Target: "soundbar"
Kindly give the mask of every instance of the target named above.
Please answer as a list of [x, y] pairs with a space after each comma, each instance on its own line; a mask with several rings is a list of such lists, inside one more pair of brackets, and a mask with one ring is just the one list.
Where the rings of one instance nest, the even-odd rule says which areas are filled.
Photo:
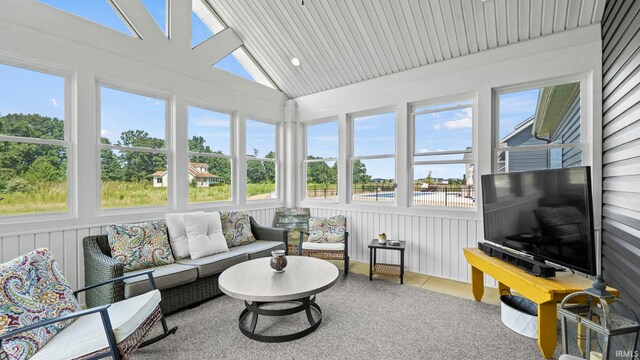
[[542, 261], [538, 261], [529, 257], [512, 252], [490, 244], [482, 242], [478, 244], [479, 249], [486, 253], [486, 254], [517, 266], [523, 269], [528, 273], [538, 277], [554, 277], [558, 269], [555, 267], [547, 264]]

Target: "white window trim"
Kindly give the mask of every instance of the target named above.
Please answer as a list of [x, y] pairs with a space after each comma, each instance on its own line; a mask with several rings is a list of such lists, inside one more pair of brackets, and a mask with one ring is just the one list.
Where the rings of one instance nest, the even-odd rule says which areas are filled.
[[[410, 125], [408, 129], [410, 133], [408, 137], [410, 143], [409, 150], [409, 171], [408, 184], [409, 208], [436, 210], [448, 210], [456, 212], [478, 212], [478, 206], [477, 201], [479, 174], [475, 174], [473, 188], [476, 195], [476, 204], [472, 207], [440, 206], [414, 204], [414, 181], [415, 167], [422, 165], [437, 165], [462, 164], [475, 165], [477, 170], [477, 147], [476, 143], [477, 123], [477, 93], [464, 93], [416, 102], [409, 104], [410, 111], [409, 116]], [[416, 116], [424, 114], [429, 114], [447, 111], [464, 109], [469, 107], [472, 112], [472, 126], [471, 149], [451, 150], [423, 152], [416, 152], [415, 146], [416, 142]], [[416, 161], [416, 157], [427, 156], [450, 155], [457, 155], [472, 154], [471, 159], [467, 160], [434, 160]], [[463, 101], [470, 101], [470, 104], [463, 104], [420, 111], [414, 111], [419, 107], [443, 105], [450, 103], [462, 102]]]
[[45, 145], [64, 146], [66, 150], [67, 168], [66, 178], [67, 186], [67, 211], [61, 212], [51, 212], [31, 214], [24, 214], [6, 215], [0, 216], [0, 224], [17, 223], [23, 222], [67, 219], [76, 217], [77, 213], [77, 191], [76, 180], [77, 176], [76, 157], [76, 135], [75, 98], [74, 94], [75, 84], [75, 77], [73, 72], [58, 68], [46, 66], [41, 64], [5, 56], [0, 54], [0, 64], [21, 69], [59, 77], [64, 79], [64, 139], [45, 139], [14, 136], [0, 135], [0, 141], [5, 142], [12, 142]]
[[231, 178], [230, 185], [231, 199], [221, 201], [191, 202], [188, 195], [186, 200], [188, 208], [194, 209], [208, 207], [212, 205], [237, 205], [235, 177], [235, 168], [237, 163], [236, 144], [236, 135], [238, 132], [236, 128], [236, 124], [237, 112], [229, 109], [222, 109], [217, 107], [192, 101], [187, 103], [187, 109], [190, 107], [195, 107], [200, 109], [230, 115], [229, 119], [230, 125], [229, 129], [230, 133], [230, 154], [220, 154], [193, 152], [188, 150], [189, 141], [190, 139], [188, 127], [190, 119], [187, 114], [187, 139], [186, 143], [187, 149], [187, 164], [189, 163], [192, 156], [199, 156], [217, 158], [222, 158], [230, 160], [231, 169], [230, 170]]
[[[537, 81], [511, 86], [502, 87], [493, 89], [492, 100], [493, 105], [492, 132], [491, 161], [491, 166], [492, 172], [497, 172], [499, 165], [497, 159], [499, 153], [505, 150], [507, 158], [509, 153], [514, 152], [526, 151], [547, 150], [561, 148], [578, 148], [582, 151], [581, 162], [581, 166], [591, 166], [592, 160], [589, 147], [590, 142], [588, 134], [588, 129], [590, 126], [590, 117], [586, 115], [587, 99], [585, 97], [585, 90], [590, 87], [589, 76], [585, 74], [572, 75]], [[500, 121], [499, 117], [500, 101], [500, 95], [517, 92], [542, 88], [550, 86], [568, 84], [571, 83], [579, 83], [580, 87], [579, 93], [580, 99], [580, 142], [576, 143], [535, 145], [530, 145], [514, 147], [500, 146], [500, 140], [499, 129]], [[505, 161], [504, 171], [508, 174], [508, 161]]]
[[[174, 200], [175, 195], [173, 191], [174, 186], [167, 185], [167, 201], [165, 205], [156, 205], [116, 208], [103, 208], [102, 203], [101, 154], [101, 150], [112, 150], [166, 154], [167, 171], [170, 179], [174, 178], [173, 160], [174, 152], [172, 118], [173, 97], [169, 94], [159, 92], [128, 85], [114, 83], [114, 82], [96, 79], [96, 138], [95, 143], [97, 144], [96, 161], [96, 171], [95, 175], [96, 187], [96, 215], [114, 215], [167, 210], [173, 208]], [[101, 111], [102, 107], [101, 88], [105, 87], [109, 89], [165, 101], [165, 149], [156, 149], [108, 144], [101, 144], [101, 134], [102, 124]]]
[[[281, 132], [282, 125], [282, 121], [275, 121], [254, 116], [247, 114], [244, 118], [244, 144], [245, 149], [243, 154], [244, 162], [243, 170], [245, 173], [245, 185], [244, 200], [247, 204], [266, 203], [277, 203], [282, 202], [282, 196], [283, 190], [281, 182], [282, 177], [281, 172], [282, 171], [281, 160], [282, 153], [281, 149], [282, 143], [282, 136]], [[258, 161], [273, 162], [275, 165], [275, 197], [266, 199], [249, 199], [248, 192], [248, 179], [246, 176], [247, 166], [249, 161]], [[246, 144], [247, 130], [246, 121], [252, 121], [275, 126], [274, 127], [275, 143], [275, 158], [250, 157], [246, 155], [247, 151]]]
[[394, 113], [394, 149], [398, 149], [397, 139], [398, 137], [398, 111], [395, 106], [391, 106], [347, 114], [348, 140], [347, 168], [348, 186], [346, 199], [348, 204], [370, 204], [374, 203], [378, 206], [389, 207], [397, 207], [398, 203], [398, 191], [397, 187], [400, 186], [395, 178], [396, 190], [394, 190], [395, 195], [392, 202], [387, 202], [359, 200], [353, 198], [353, 163], [357, 160], [368, 160], [385, 159], [390, 158], [394, 159], [394, 167], [393, 171], [394, 177], [397, 177], [397, 154], [386, 154], [359, 156], [354, 156], [355, 135], [354, 120], [359, 118], [390, 113]]
[[338, 149], [339, 147], [340, 139], [340, 124], [339, 117], [335, 116], [316, 120], [308, 121], [303, 124], [302, 134], [303, 140], [302, 139], [303, 147], [302, 164], [301, 169], [302, 195], [300, 198], [305, 202], [311, 203], [315, 202], [322, 203], [339, 203], [340, 190], [340, 171], [336, 175], [336, 191], [337, 195], [336, 199], [311, 198], [307, 197], [308, 190], [307, 187], [307, 164], [313, 162], [334, 162], [338, 164], [338, 168], [340, 168], [339, 159], [339, 149], [338, 150], [338, 155], [334, 158], [311, 159], [307, 159], [308, 153], [308, 138], [307, 131], [309, 126], [320, 125], [335, 122], [338, 128]]

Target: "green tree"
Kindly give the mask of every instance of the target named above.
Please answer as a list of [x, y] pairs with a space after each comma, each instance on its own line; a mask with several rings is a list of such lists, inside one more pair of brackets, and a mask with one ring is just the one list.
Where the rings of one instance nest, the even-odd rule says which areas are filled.
[[38, 157], [31, 165], [24, 175], [24, 179], [32, 183], [43, 182], [51, 182], [64, 181], [65, 175], [60, 167], [56, 167], [57, 159], [45, 157]]
[[[123, 168], [123, 179], [127, 181], [138, 181], [151, 180], [153, 173], [160, 170], [166, 170], [167, 163], [165, 154], [152, 153], [135, 151], [123, 151], [121, 157]], [[140, 130], [127, 130], [121, 134], [118, 145], [125, 146], [131, 146], [155, 149], [160, 149], [165, 147], [165, 140], [151, 137], [146, 131]]]
[[[118, 181], [123, 180], [123, 170], [120, 158], [111, 150], [105, 149], [101, 149], [101, 179], [104, 181]], [[101, 137], [101, 144], [110, 144], [109, 138]]]
[[355, 160], [353, 163], [353, 182], [356, 184], [364, 183], [368, 183], [371, 182], [371, 175], [367, 175], [367, 170], [365, 164], [360, 160]]

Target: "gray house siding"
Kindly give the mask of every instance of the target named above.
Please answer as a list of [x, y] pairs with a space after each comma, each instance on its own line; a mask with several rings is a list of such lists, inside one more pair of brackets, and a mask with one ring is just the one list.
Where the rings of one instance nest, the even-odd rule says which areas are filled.
[[[580, 143], [580, 97], [576, 96], [570, 105], [568, 110], [551, 139], [552, 142], [569, 143]], [[564, 168], [576, 166], [580, 166], [582, 162], [582, 157], [581, 150], [573, 148], [574, 149], [562, 149], [562, 167]]]
[[608, 0], [606, 6], [602, 25], [603, 35], [603, 208], [602, 257], [603, 275], [606, 281], [621, 291], [621, 297], [640, 317], [640, 225], [640, 132], [636, 131], [640, 126], [640, 20], [640, 1]]
[[[538, 150], [540, 151], [510, 152], [509, 151], [507, 164], [509, 172], [513, 172], [535, 170], [547, 169], [548, 159], [548, 155], [546, 150]], [[532, 125], [531, 124], [506, 142], [509, 147], [511, 147], [546, 144], [546, 141], [540, 140], [532, 137]]]

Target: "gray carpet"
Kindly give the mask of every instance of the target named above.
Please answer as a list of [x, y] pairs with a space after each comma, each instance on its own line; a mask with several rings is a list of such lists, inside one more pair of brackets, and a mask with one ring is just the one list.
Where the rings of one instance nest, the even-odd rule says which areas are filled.
[[[367, 277], [351, 273], [347, 279], [341, 278], [334, 287], [318, 295], [317, 300], [323, 311], [323, 322], [316, 331], [304, 338], [287, 343], [267, 344], [250, 340], [239, 332], [237, 318], [244, 306], [243, 302], [226, 296], [221, 296], [196, 307], [168, 317], [169, 326], [179, 325], [177, 334], [137, 352], [134, 360], [153, 359], [362, 359], [477, 359], [508, 360], [542, 359], [536, 341], [519, 335], [509, 330], [501, 323], [499, 307], [450, 296], [406, 285], [400, 285], [381, 280], [368, 281]], [[279, 319], [277, 323], [266, 317], [260, 317], [257, 329], [259, 333], [278, 334], [304, 327], [306, 320], [303, 313]]]

